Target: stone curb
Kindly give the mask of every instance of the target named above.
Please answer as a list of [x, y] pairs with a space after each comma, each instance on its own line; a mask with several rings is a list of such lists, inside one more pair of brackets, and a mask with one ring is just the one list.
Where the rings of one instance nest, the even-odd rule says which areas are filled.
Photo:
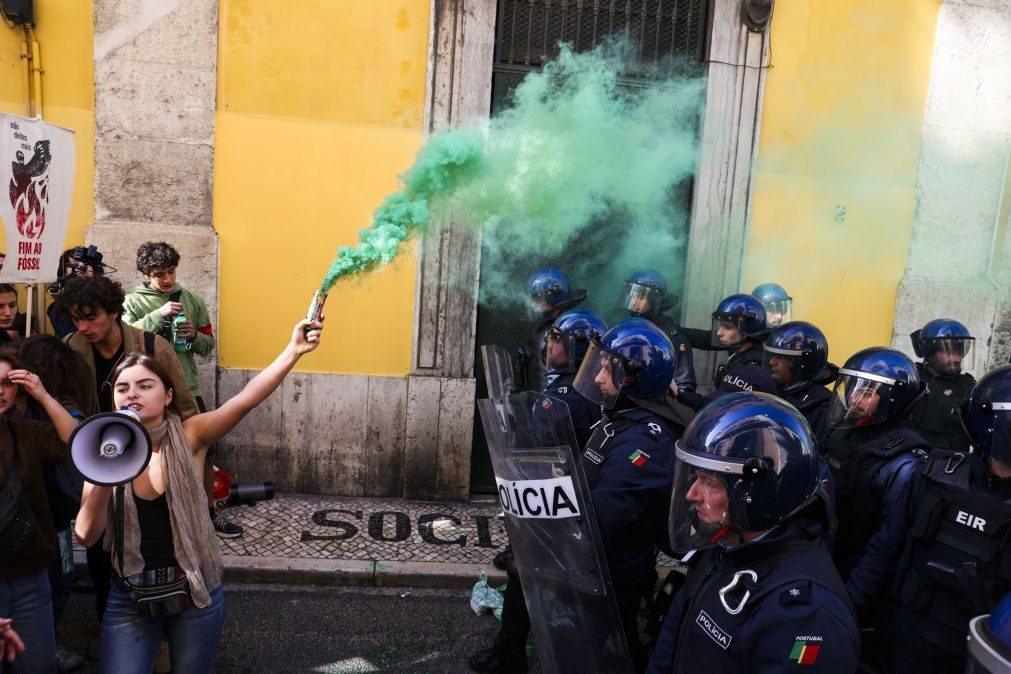
[[[223, 580], [227, 582], [327, 586], [410, 587], [469, 589], [477, 582], [482, 571], [487, 572], [490, 585], [497, 586], [507, 582], [505, 573], [489, 565], [478, 564], [335, 559], [324, 559], [222, 555], [224, 567]], [[86, 557], [83, 551], [75, 550], [75, 562], [79, 573], [86, 577]]]

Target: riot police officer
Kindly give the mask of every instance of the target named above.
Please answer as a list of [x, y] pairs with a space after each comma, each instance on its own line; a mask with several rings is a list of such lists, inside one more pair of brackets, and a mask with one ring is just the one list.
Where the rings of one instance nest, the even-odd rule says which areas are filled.
[[712, 343], [731, 351], [729, 359], [717, 368], [713, 383], [715, 390], [709, 398], [696, 392], [678, 390], [676, 396], [679, 402], [697, 411], [708, 401], [727, 393], [744, 391], [753, 392], [775, 393], [776, 387], [770, 373], [763, 365], [764, 354], [761, 345], [767, 334], [765, 309], [752, 295], [736, 294], [723, 299], [712, 314], [713, 324], [711, 336]]
[[621, 306], [631, 312], [631, 317], [642, 317], [652, 322], [664, 332], [671, 341], [677, 355], [677, 366], [674, 377], [679, 390], [695, 391], [697, 383], [694, 369], [692, 347], [685, 335], [679, 331], [676, 321], [666, 313], [677, 305], [679, 298], [674, 294], [668, 292], [666, 279], [662, 273], [653, 269], [644, 269], [632, 274], [625, 282], [625, 289], [622, 299]]
[[828, 362], [828, 343], [822, 331], [810, 323], [797, 321], [783, 324], [772, 332], [763, 345], [765, 366], [769, 368], [777, 389], [777, 395], [793, 405], [805, 416], [816, 438], [821, 438], [827, 429], [828, 411], [832, 396], [825, 386], [835, 380], [837, 368]]
[[914, 484], [909, 514], [910, 524], [906, 547], [896, 574], [900, 631], [895, 660], [896, 672], [958, 672], [965, 668], [967, 627], [973, 616], [989, 612], [1011, 588], [1011, 553], [1005, 545], [1011, 528], [1011, 365], [1002, 366], [985, 375], [972, 391], [967, 404], [966, 422], [976, 453], [935, 448]]
[[[641, 657], [636, 617], [640, 596], [654, 580], [657, 547], [666, 542], [666, 520], [674, 467], [674, 440], [683, 429], [683, 423], [663, 400], [676, 367], [676, 355], [668, 338], [655, 325], [643, 319], [626, 319], [591, 342], [573, 383], [575, 390], [605, 410], [581, 456], [623, 628], [633, 658]], [[469, 661], [470, 669], [480, 672], [513, 672], [526, 670], [525, 642], [530, 628], [519, 584], [511, 581], [507, 589], [501, 629], [492, 648], [474, 654]]]
[[534, 324], [525, 345], [517, 351], [517, 384], [521, 390], [541, 391], [546, 385], [546, 372], [544, 364], [544, 337], [549, 327], [562, 312], [575, 307], [585, 300], [588, 293], [582, 289], [573, 289], [567, 276], [563, 271], [553, 267], [537, 269], [529, 278], [526, 285], [526, 293], [529, 299], [531, 313], [534, 318]]
[[677, 445], [677, 462], [670, 519], [672, 547], [691, 551], [683, 557], [689, 568], [684, 585], [673, 600], [649, 667], [650, 674], [695, 673], [782, 672], [804, 664], [804, 671], [841, 673], [857, 671], [859, 656], [859, 635], [856, 616], [845, 587], [820, 539], [826, 506], [819, 483], [816, 442], [804, 418], [786, 402], [766, 394], [732, 393], [710, 403], [694, 417]]
[[968, 451], [969, 441], [964, 431], [960, 415], [960, 407], [967, 400], [976, 380], [964, 370], [974, 367], [974, 348], [975, 340], [963, 324], [953, 319], [942, 318], [930, 321], [920, 330], [914, 332], [910, 335], [915, 354], [924, 360], [917, 364], [917, 369], [926, 387], [926, 394], [922, 402], [911, 412], [905, 423], [914, 429], [936, 448]]
[[751, 294], [761, 302], [766, 311], [768, 328], [774, 328], [791, 321], [792, 305], [792, 298], [782, 286], [775, 283], [764, 283], [755, 287]]
[[566, 403], [580, 448], [584, 446], [601, 415], [600, 406], [593, 403], [579, 393], [573, 386], [575, 376], [593, 339], [598, 338], [608, 330], [605, 322], [594, 312], [584, 309], [575, 309], [563, 313], [554, 322], [545, 335], [545, 362], [547, 373], [547, 385], [543, 393], [559, 398]]
[[1011, 595], [1007, 595], [990, 614], [979, 616], [973, 619], [969, 626], [968, 650], [969, 661], [964, 674], [1002, 674], [1011, 671]]
[[834, 544], [834, 559], [860, 617], [863, 640], [863, 661], [868, 666], [888, 672], [894, 638], [894, 606], [888, 597], [906, 534], [906, 519], [913, 479], [929, 450], [929, 444], [912, 430], [902, 426], [901, 420], [922, 393], [922, 385], [913, 362], [901, 352], [883, 347], [872, 347], [859, 352], [849, 358], [839, 372], [829, 413], [829, 430], [821, 445], [834, 477], [838, 523]]

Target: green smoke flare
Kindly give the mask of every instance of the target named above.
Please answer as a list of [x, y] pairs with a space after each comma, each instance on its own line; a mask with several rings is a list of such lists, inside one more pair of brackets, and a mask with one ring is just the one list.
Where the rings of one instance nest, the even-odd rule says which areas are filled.
[[402, 178], [403, 189], [387, 197], [375, 212], [372, 226], [359, 232], [359, 243], [355, 246], [341, 246], [321, 285], [321, 292], [326, 294], [340, 279], [370, 271], [393, 260], [399, 252], [401, 245], [417, 232], [423, 230], [431, 220], [432, 205], [453, 194], [460, 186], [469, 182], [482, 172], [485, 164], [482, 136], [477, 131], [461, 130], [435, 134], [419, 153], [415, 163]]

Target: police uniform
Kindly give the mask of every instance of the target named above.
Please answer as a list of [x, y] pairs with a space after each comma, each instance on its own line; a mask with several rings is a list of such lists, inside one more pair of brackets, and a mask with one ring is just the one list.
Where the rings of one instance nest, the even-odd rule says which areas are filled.
[[1006, 540], [1011, 530], [1011, 479], [1000, 479], [991, 474], [975, 454], [935, 449], [914, 482], [909, 516], [911, 525], [905, 549], [896, 574], [896, 593], [899, 603], [900, 631], [895, 663], [897, 672], [961, 672], [965, 669], [967, 625], [974, 616], [990, 612], [1011, 589], [1011, 551], [1007, 551]]
[[693, 391], [689, 392], [678, 391], [677, 401], [697, 411], [712, 400], [728, 393], [749, 392], [776, 393], [776, 386], [769, 370], [763, 366], [764, 353], [760, 345], [752, 342], [752, 346], [746, 350], [732, 352], [728, 360], [717, 368], [713, 383], [715, 389], [710, 396], [705, 396]]
[[[548, 373], [549, 383], [543, 393], [562, 400], [566, 403], [580, 449], [584, 446], [592, 433], [592, 427], [601, 419], [601, 410], [599, 405], [595, 404], [576, 391], [573, 385], [576, 373]], [[542, 400], [540, 409], [544, 409]]]
[[819, 526], [801, 521], [788, 521], [752, 542], [730, 548], [715, 546], [691, 556], [685, 585], [672, 602], [648, 670], [649, 674], [722, 674], [786, 672], [800, 666], [803, 672], [851, 673], [857, 671], [860, 646], [856, 615], [830, 557], [818, 537]]
[[969, 451], [969, 440], [962, 425], [960, 409], [962, 405], [968, 398], [976, 382], [972, 375], [964, 372], [954, 376], [936, 376], [922, 363], [917, 363], [916, 367], [921, 379], [927, 386], [927, 393], [904, 421], [903, 424], [914, 429], [935, 448], [959, 451]]
[[674, 379], [677, 383], [679, 390], [694, 392], [698, 386], [694, 367], [692, 346], [688, 339], [678, 328], [674, 320], [669, 316], [661, 312], [653, 316], [633, 314], [633, 316], [645, 318], [649, 320], [662, 330], [670, 340], [673, 346], [676, 359], [676, 365], [674, 375]]
[[635, 658], [639, 642], [636, 618], [639, 598], [654, 579], [657, 547], [667, 547], [667, 524], [675, 459], [674, 441], [683, 429], [680, 422], [661, 402], [647, 409], [621, 397], [618, 409], [608, 411], [596, 427], [582, 454], [582, 464], [591, 496], [612, 582], [629, 645]]
[[826, 387], [816, 383], [810, 382], [799, 390], [788, 392], [780, 392], [776, 394], [799, 410], [808, 422], [816, 438], [821, 438], [826, 434], [828, 423], [828, 411], [833, 397], [831, 392]]
[[929, 449], [927, 443], [913, 431], [893, 424], [871, 425], [830, 431], [821, 446], [833, 474], [837, 508], [838, 527], [834, 537], [834, 555], [837, 566], [852, 600], [861, 617], [861, 627], [866, 629], [865, 656], [870, 662], [880, 662], [891, 648], [889, 641], [894, 638], [894, 606], [887, 596], [907, 532], [906, 514], [909, 508], [913, 479]]

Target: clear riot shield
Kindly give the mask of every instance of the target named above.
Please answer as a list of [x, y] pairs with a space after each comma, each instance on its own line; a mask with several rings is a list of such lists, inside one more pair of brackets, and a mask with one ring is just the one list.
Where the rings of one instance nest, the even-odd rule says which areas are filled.
[[500, 379], [493, 385], [493, 372], [509, 355], [500, 347], [482, 347], [489, 383], [489, 391], [501, 397], [478, 401], [505, 519], [530, 618], [539, 658], [545, 672], [565, 672], [623, 674], [633, 671], [609, 577], [605, 559], [567, 405], [555, 397], [529, 392], [508, 394], [508, 385]]

